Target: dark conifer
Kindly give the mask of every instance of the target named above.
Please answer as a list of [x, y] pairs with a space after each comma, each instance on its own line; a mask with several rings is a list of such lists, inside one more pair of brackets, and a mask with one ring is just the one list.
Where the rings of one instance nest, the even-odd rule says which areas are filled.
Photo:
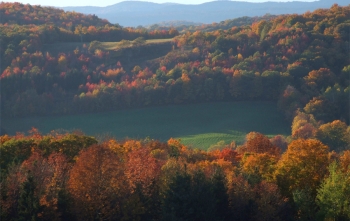
[[33, 176], [29, 173], [27, 180], [22, 184], [19, 201], [18, 202], [18, 216], [19, 216], [18, 220], [21, 221], [33, 221], [40, 220], [39, 216], [38, 216], [41, 210], [39, 199], [35, 192], [36, 185]]

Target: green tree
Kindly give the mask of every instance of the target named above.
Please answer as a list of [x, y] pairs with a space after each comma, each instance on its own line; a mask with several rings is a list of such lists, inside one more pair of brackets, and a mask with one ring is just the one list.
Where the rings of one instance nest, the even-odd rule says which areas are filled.
[[297, 213], [296, 215], [298, 220], [303, 221], [314, 220], [316, 216], [317, 206], [315, 202], [315, 198], [312, 195], [310, 189], [296, 189], [293, 193], [293, 199], [295, 208]]
[[319, 214], [321, 220], [325, 220], [344, 221], [350, 219], [350, 173], [343, 173], [340, 169], [338, 164], [335, 160], [335, 162], [331, 163], [329, 167], [329, 175], [322, 183], [318, 191], [316, 198], [316, 202], [320, 209]]

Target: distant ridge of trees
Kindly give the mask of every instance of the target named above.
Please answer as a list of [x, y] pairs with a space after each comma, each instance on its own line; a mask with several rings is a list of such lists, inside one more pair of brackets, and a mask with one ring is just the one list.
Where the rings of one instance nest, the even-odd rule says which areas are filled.
[[63, 10], [80, 12], [86, 14], [94, 14], [100, 17], [108, 20], [112, 23], [117, 23], [123, 26], [129, 26], [136, 27], [140, 25], [145, 26], [168, 21], [184, 20], [191, 22], [198, 22], [208, 24], [245, 16], [253, 17], [258, 16], [262, 16], [268, 13], [276, 15], [287, 14], [300, 14], [320, 8], [328, 8], [335, 4], [342, 6], [347, 6], [349, 4], [348, 0], [319, 0], [321, 1], [305, 2], [301, 1], [281, 2], [269, 2], [257, 3], [238, 1], [214, 1], [196, 5], [174, 4], [159, 4], [150, 2], [136, 1], [125, 1], [112, 5], [104, 7], [62, 7]]
[[213, 31], [221, 29], [225, 30], [237, 26], [237, 27], [247, 25], [251, 25], [256, 22], [263, 20], [269, 21], [277, 17], [277, 15], [266, 14], [263, 16], [259, 16], [251, 17], [245, 16], [233, 19], [229, 19], [222, 21], [218, 23], [215, 22], [210, 24], [196, 23], [184, 21], [177, 21], [163, 22], [155, 24], [148, 26], [146, 26], [147, 30], [168, 30], [172, 28], [176, 28], [179, 32], [184, 33], [188, 31], [197, 31], [197, 30], [205, 32]]

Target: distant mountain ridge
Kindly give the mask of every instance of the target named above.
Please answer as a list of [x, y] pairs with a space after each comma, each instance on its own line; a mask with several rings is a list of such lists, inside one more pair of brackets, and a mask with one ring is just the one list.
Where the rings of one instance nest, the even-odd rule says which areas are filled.
[[172, 3], [167, 3], [161, 4], [149, 2], [135, 1], [125, 1], [110, 6], [102, 7], [87, 6], [77, 7], [63, 7], [61, 8], [67, 11], [74, 11], [86, 14], [94, 14], [101, 18], [107, 19], [112, 23], [117, 23], [123, 26], [133, 26], [135, 27], [140, 25], [145, 26], [163, 22], [179, 20], [200, 23], [205, 23], [209, 24], [215, 22], [219, 22], [224, 20], [236, 18], [244, 16], [261, 16], [267, 13], [279, 15], [280, 14], [290, 14], [297, 13], [299, 14], [315, 10], [319, 8], [328, 8], [336, 3], [341, 6], [346, 6], [350, 4], [348, 0], [319, 0], [321, 1], [309, 2], [294, 1], [292, 2], [270, 2], [256, 3], [237, 1], [216, 1], [195, 5], [188, 5]]

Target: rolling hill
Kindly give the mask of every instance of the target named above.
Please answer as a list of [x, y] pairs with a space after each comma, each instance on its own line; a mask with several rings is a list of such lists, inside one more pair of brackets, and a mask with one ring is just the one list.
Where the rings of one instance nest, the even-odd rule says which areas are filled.
[[101, 18], [104, 18], [108, 20], [112, 23], [118, 23], [123, 26], [141, 26], [149, 25], [166, 21], [174, 21], [179, 20], [204, 23], [211, 23], [244, 16], [261, 16], [267, 13], [279, 15], [284, 14], [304, 13], [308, 11], [312, 11], [318, 8], [327, 8], [336, 3], [341, 6], [345, 6], [350, 3], [346, 0], [319, 0], [321, 1], [309, 2], [294, 1], [290, 2], [274, 2], [254, 3], [239, 1], [216, 1], [205, 3], [198, 5], [188, 5], [171, 3], [159, 4], [150, 2], [134, 1], [126, 1], [105, 7], [93, 7], [89, 6], [85, 7], [63, 7], [64, 10], [80, 12], [86, 14], [94, 14]]

